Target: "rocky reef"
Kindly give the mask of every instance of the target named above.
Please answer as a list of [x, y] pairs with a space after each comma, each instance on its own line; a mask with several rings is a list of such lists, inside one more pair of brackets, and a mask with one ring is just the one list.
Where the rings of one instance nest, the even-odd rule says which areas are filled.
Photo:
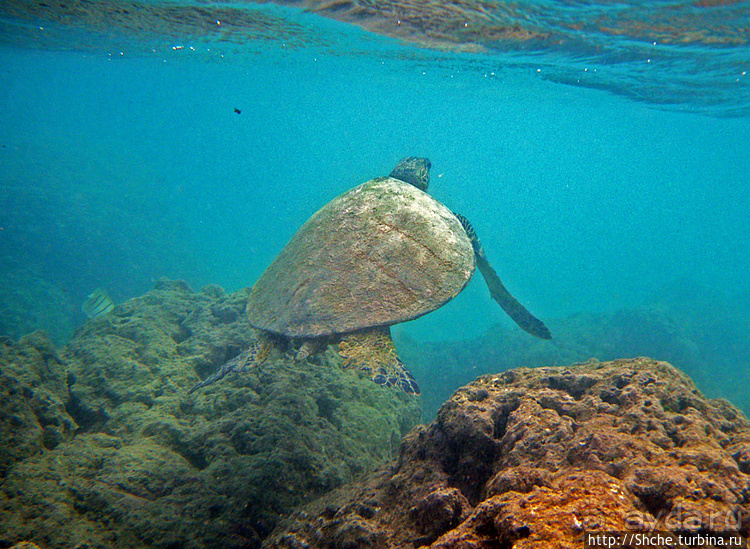
[[[519, 368], [482, 376], [448, 396], [431, 425], [414, 427], [421, 414], [420, 400], [343, 371], [338, 356], [330, 350], [300, 364], [280, 356], [243, 375], [234, 375], [190, 395], [187, 389], [248, 346], [253, 334], [243, 315], [247, 292], [228, 294], [214, 285], [195, 293], [185, 283], [162, 281], [149, 293], [119, 305], [112, 314], [87, 322], [63, 348], [38, 331], [16, 341], [0, 338], [0, 548], [27, 541], [43, 549], [180, 547], [275, 548], [434, 548], [580, 547], [584, 531], [660, 529], [686, 532], [750, 534], [750, 421], [728, 401], [706, 399], [686, 375], [668, 364], [644, 358], [553, 367]], [[423, 385], [440, 387], [443, 369], [450, 375], [449, 361], [464, 362], [464, 376], [517, 361], [542, 361], [548, 354], [529, 352], [532, 342], [504, 338], [500, 347], [492, 333], [486, 343], [441, 356], [438, 347], [423, 347], [424, 354], [406, 360], [441, 360]], [[597, 346], [616, 345], [628, 338], [600, 334], [589, 343], [583, 330], [546, 348], [556, 362]], [[658, 314], [650, 325], [622, 314], [621, 332], [669, 334]], [[686, 332], [674, 329], [672, 339], [652, 336], [667, 349], [679, 348]], [[406, 342], [404, 355], [420, 349]], [[676, 357], [687, 362], [699, 354]]]
[[331, 352], [299, 364], [280, 357], [245, 375], [236, 375], [188, 396], [187, 390], [203, 376], [247, 346], [253, 333], [244, 320], [245, 292], [228, 295], [215, 285], [194, 293], [185, 283], [162, 281], [153, 291], [119, 305], [112, 314], [87, 322], [64, 348], [57, 349], [44, 334], [34, 333], [15, 342], [7, 338], [0, 341], [0, 548], [26, 540], [46, 549], [81, 547], [258, 547], [282, 518], [297, 506], [355, 479], [396, 455], [402, 437], [419, 419], [421, 411], [418, 399], [376, 385], [342, 369]]
[[531, 369], [522, 368], [480, 378], [455, 392], [440, 410], [432, 425], [416, 427], [404, 440], [398, 462], [375, 473], [362, 482], [334, 492], [292, 516], [266, 545], [275, 548], [438, 548], [491, 549], [535, 547], [556, 548], [582, 547], [584, 531], [635, 531], [662, 530], [709, 533], [739, 531], [746, 537], [750, 532], [750, 421], [728, 401], [705, 399], [686, 375], [665, 363], [643, 358], [603, 363], [593, 361], [575, 366]]

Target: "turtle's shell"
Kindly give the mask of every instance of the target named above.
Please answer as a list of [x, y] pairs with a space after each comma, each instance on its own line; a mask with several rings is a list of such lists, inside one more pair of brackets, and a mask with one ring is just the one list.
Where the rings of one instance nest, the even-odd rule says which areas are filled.
[[335, 198], [311, 217], [298, 231], [253, 287], [247, 305], [248, 320], [255, 327], [294, 338], [320, 337], [377, 326], [390, 325], [416, 318], [438, 308], [457, 295], [470, 280], [475, 266], [472, 245], [459, 221], [451, 211], [426, 193], [407, 183], [388, 177], [371, 180]]

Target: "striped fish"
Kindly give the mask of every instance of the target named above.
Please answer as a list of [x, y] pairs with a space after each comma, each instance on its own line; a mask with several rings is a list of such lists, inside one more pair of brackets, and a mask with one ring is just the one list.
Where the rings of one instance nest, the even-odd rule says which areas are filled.
[[114, 310], [115, 305], [112, 299], [106, 291], [101, 288], [96, 288], [87, 298], [82, 307], [82, 311], [90, 318], [95, 318], [109, 313]]

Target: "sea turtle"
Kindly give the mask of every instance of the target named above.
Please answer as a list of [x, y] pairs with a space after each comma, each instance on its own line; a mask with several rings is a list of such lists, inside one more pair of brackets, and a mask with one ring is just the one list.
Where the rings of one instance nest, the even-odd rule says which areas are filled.
[[548, 339], [550, 335], [546, 327], [510, 295], [491, 266], [470, 223], [427, 194], [430, 164], [426, 158], [409, 157], [401, 160], [388, 177], [373, 179], [337, 197], [314, 214], [297, 232], [252, 288], [247, 302], [246, 313], [249, 323], [261, 332], [250, 347], [193, 388], [190, 392], [219, 380], [232, 371], [247, 369], [261, 364], [275, 351], [295, 350], [295, 360], [303, 360], [328, 345], [334, 345], [347, 367], [358, 369], [379, 385], [396, 387], [409, 394], [419, 394], [419, 387], [398, 356], [390, 336], [390, 325], [413, 319], [439, 308], [463, 290], [477, 266], [485, 278], [492, 296], [521, 327], [536, 336]]

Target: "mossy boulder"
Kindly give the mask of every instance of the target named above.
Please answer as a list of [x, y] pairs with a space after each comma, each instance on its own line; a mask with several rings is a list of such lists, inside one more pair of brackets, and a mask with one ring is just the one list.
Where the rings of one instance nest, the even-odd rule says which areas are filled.
[[66, 368], [51, 340], [43, 332], [36, 332], [22, 338], [17, 343], [5, 338], [0, 338], [0, 478], [4, 477], [7, 472], [16, 462], [54, 448], [60, 443], [71, 439], [77, 427], [76, 423], [66, 410], [65, 404], [69, 399]]
[[[47, 391], [56, 398], [66, 426], [54, 445], [45, 445], [40, 413], [27, 403], [19, 417], [23, 425], [41, 425], [23, 438], [9, 439], [13, 457], [7, 461], [0, 492], [0, 546], [28, 540], [53, 549], [84, 544], [90, 547], [257, 547], [281, 518], [294, 508], [375, 468], [395, 454], [402, 436], [420, 419], [419, 399], [379, 386], [342, 369], [336, 354], [328, 350], [313, 363], [279, 359], [266, 362], [260, 369], [232, 376], [189, 396], [186, 391], [207, 373], [248, 346], [254, 332], [243, 318], [246, 292], [227, 295], [215, 285], [194, 293], [185, 283], [162, 281], [150, 293], [119, 305], [112, 314], [89, 321], [61, 351], [50, 345], [5, 342], [2, 371], [14, 371], [17, 395], [45, 379], [40, 360], [60, 367]], [[3, 395], [0, 404], [15, 405], [13, 399]]]

